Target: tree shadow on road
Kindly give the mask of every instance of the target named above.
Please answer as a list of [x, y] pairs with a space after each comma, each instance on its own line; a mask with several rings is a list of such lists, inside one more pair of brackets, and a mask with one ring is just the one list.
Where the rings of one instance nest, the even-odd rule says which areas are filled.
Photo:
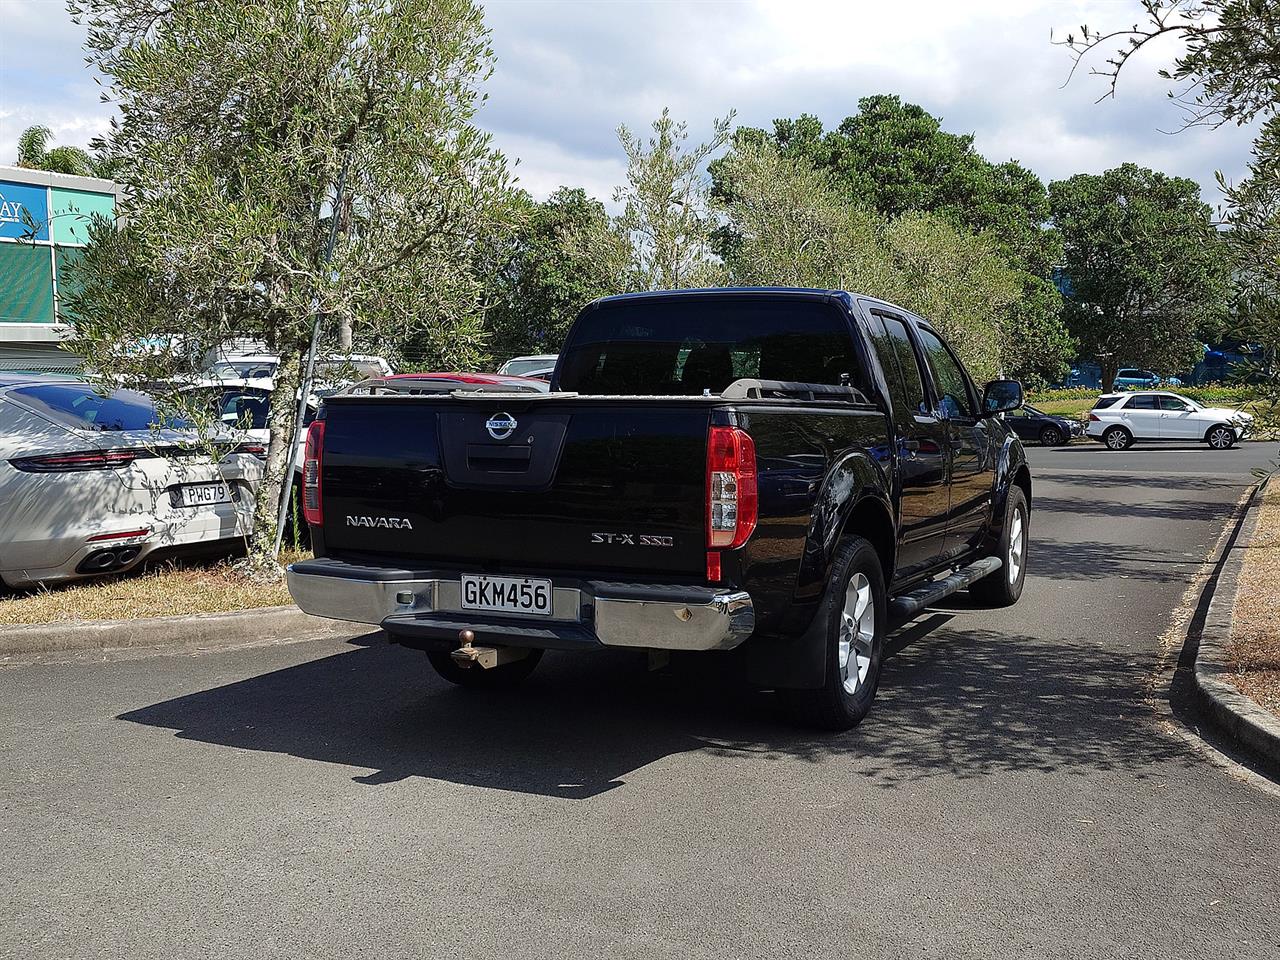
[[1139, 503], [1126, 503], [1103, 499], [1065, 498], [1038, 496], [1034, 504], [1036, 512], [1056, 512], [1078, 516], [1084, 515], [1123, 519], [1144, 519], [1211, 522], [1220, 525], [1236, 511], [1234, 503], [1199, 499], [1161, 500]]
[[724, 756], [766, 755], [809, 763], [850, 763], [871, 781], [887, 788], [930, 777], [973, 778], [1003, 771], [1079, 771], [1125, 768], [1142, 777], [1145, 766], [1182, 757], [1175, 744], [1158, 733], [1142, 700], [1138, 668], [1107, 649], [975, 630], [949, 630], [950, 615], [936, 613], [893, 634], [879, 699], [868, 721], [848, 734], [825, 734], [789, 725], [770, 694], [749, 691], [737, 678], [732, 655], [705, 655], [678, 660], [667, 671], [649, 675], [635, 655], [548, 655], [534, 677], [517, 690], [491, 695], [454, 688], [433, 677], [422, 654], [387, 643], [379, 633], [360, 640], [347, 651], [129, 712], [119, 719], [175, 730], [180, 738], [242, 749], [265, 751], [371, 770], [355, 780], [373, 785], [414, 777], [579, 800], [625, 786], [627, 775], [667, 756], [698, 750]]

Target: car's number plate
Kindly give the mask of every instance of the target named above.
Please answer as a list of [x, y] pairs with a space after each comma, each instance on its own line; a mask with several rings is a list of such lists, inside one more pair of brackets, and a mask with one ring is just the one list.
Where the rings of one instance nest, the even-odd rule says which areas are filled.
[[463, 609], [540, 616], [550, 616], [552, 612], [552, 584], [550, 580], [512, 577], [504, 577], [464, 574], [461, 578], [461, 605]]
[[230, 502], [232, 498], [230, 488], [227, 483], [213, 483], [191, 484], [180, 487], [181, 502], [184, 507], [197, 507]]

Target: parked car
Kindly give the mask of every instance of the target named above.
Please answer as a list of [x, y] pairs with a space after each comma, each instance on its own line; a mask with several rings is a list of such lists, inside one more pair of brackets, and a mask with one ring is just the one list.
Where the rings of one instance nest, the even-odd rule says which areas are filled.
[[1161, 387], [1176, 387], [1182, 385], [1182, 381], [1177, 377], [1162, 378], [1152, 371], [1135, 368], [1121, 368], [1112, 384], [1112, 390], [1126, 390], [1149, 389]]
[[[272, 379], [229, 379], [223, 380], [205, 380], [186, 388], [208, 398], [215, 416], [229, 432], [233, 432], [265, 452], [270, 440], [269, 419], [274, 388]], [[319, 394], [312, 394], [308, 399], [303, 425], [304, 430], [316, 416], [321, 398]], [[300, 430], [294, 470], [295, 478], [300, 476], [305, 442], [305, 432]], [[296, 393], [293, 403], [297, 403]]]
[[1005, 414], [1006, 422], [1022, 440], [1036, 442], [1043, 446], [1059, 446], [1069, 443], [1073, 438], [1083, 435], [1084, 429], [1080, 421], [1064, 417], [1046, 414], [1028, 404]]
[[[349, 355], [328, 354], [317, 358], [314, 374], [315, 382], [321, 386], [336, 387], [364, 378], [390, 375], [393, 371], [388, 361], [379, 356], [355, 354]], [[259, 352], [232, 355], [214, 362], [205, 373], [202, 382], [215, 381], [230, 383], [240, 383], [248, 380], [273, 381], [279, 364], [279, 355], [271, 353]]]
[[1108, 393], [1099, 397], [1088, 417], [1087, 435], [1114, 450], [1125, 450], [1136, 442], [1204, 442], [1216, 450], [1228, 449], [1249, 432], [1253, 424], [1252, 415], [1231, 408], [1203, 406], [1181, 395], [1163, 392]]
[[568, 335], [550, 393], [349, 394], [330, 397], [309, 432], [303, 500], [316, 558], [289, 567], [288, 586], [301, 609], [320, 616], [380, 625], [395, 642], [423, 650], [442, 677], [464, 685], [499, 687], [528, 675], [545, 649], [588, 651], [611, 647], [690, 651], [742, 649], [748, 678], [779, 693], [803, 718], [827, 728], [846, 729], [867, 715], [879, 680], [889, 617], [903, 618], [965, 586], [980, 604], [1011, 605], [1021, 596], [1027, 563], [1031, 477], [1020, 440], [998, 415], [1018, 408], [1023, 392], [1016, 381], [994, 381], [980, 392], [935, 328], [898, 306], [838, 290], [726, 289], [606, 297], [586, 307]]
[[372, 378], [345, 388], [340, 392], [346, 395], [368, 395], [378, 393], [398, 392], [403, 394], [448, 393], [454, 390], [468, 390], [483, 389], [499, 391], [505, 390], [519, 392], [547, 392], [550, 386], [545, 380], [519, 376], [506, 376], [498, 374], [443, 372], [401, 374]]
[[531, 377], [549, 380], [554, 370], [558, 358], [557, 355], [533, 355], [513, 358], [502, 365], [498, 372], [503, 375], [511, 375]]
[[250, 529], [254, 488], [261, 477], [261, 464], [252, 449], [227, 443], [220, 462], [181, 452], [194, 438], [179, 422], [157, 427], [158, 415], [150, 396], [121, 388], [103, 396], [89, 383], [58, 378], [0, 374], [0, 533], [0, 580], [9, 587], [29, 587], [130, 569], [159, 554], [177, 556], [214, 551], [230, 551]]

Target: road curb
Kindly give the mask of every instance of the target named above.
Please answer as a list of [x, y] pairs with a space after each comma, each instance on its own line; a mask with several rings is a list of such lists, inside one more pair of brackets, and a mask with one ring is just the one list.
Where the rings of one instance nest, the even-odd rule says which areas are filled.
[[1196, 684], [1204, 706], [1217, 724], [1237, 742], [1280, 768], [1280, 719], [1240, 692], [1227, 678], [1231, 673], [1226, 650], [1230, 637], [1239, 579], [1248, 547], [1258, 524], [1263, 492], [1272, 479], [1259, 485], [1251, 499], [1237, 537], [1233, 540], [1217, 576], [1199, 640], [1194, 672]]
[[210, 650], [289, 642], [302, 639], [356, 636], [353, 625], [307, 615], [293, 606], [279, 606], [231, 612], [117, 621], [69, 622], [0, 628], [0, 663], [46, 659], [50, 656], [95, 651], [107, 656], [117, 650], [173, 649]]

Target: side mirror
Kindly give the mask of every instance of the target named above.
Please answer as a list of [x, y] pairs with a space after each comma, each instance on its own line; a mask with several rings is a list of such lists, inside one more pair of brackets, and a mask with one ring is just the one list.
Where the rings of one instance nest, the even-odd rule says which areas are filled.
[[983, 416], [989, 416], [1010, 411], [1020, 408], [1024, 402], [1024, 395], [1021, 383], [1014, 380], [1003, 379], [992, 381], [985, 386], [983, 404]]

